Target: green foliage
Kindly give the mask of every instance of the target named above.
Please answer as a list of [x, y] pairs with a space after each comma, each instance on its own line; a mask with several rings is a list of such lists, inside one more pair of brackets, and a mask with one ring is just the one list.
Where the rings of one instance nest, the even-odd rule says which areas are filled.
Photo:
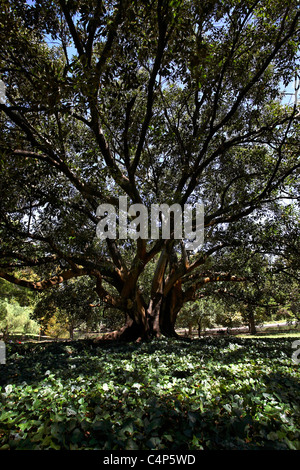
[[73, 333], [75, 329], [91, 330], [96, 331], [99, 329], [99, 324], [101, 320], [100, 310], [99, 306], [94, 306], [93, 301], [97, 303], [97, 297], [93, 291], [93, 286], [89, 280], [84, 278], [68, 281], [70, 282], [57, 286], [51, 290], [41, 293], [37, 298], [33, 313], [33, 317], [40, 322], [44, 329], [48, 334], [60, 336], [68, 331], [73, 340]]
[[0, 300], [0, 331], [3, 335], [22, 334], [38, 334], [40, 330], [39, 324], [31, 318], [32, 310], [27, 307], [23, 307], [16, 303], [7, 303]]
[[36, 300], [36, 294], [23, 287], [23, 288], [12, 284], [0, 278], [0, 300], [5, 301], [9, 303], [16, 302], [22, 307], [28, 307], [32, 308]]
[[90, 342], [8, 345], [6, 366], [1, 365], [0, 388], [1, 405], [0, 426], [0, 449], [49, 449], [164, 450], [232, 449], [255, 450], [277, 450], [300, 449], [300, 409], [299, 405], [300, 377], [299, 366], [292, 361], [292, 338], [278, 339], [206, 338], [189, 343], [159, 340], [146, 344], [99, 344]]
[[240, 326], [243, 320], [240, 314], [232, 309], [230, 310], [227, 305], [220, 300], [210, 296], [207, 297], [185, 305], [180, 312], [176, 323], [176, 327], [187, 327], [197, 329], [199, 333], [208, 328], [213, 328], [217, 326]]
[[12, 334], [39, 334], [39, 325], [32, 317], [35, 299], [36, 298], [35, 294], [30, 292], [26, 289], [15, 286], [1, 279], [0, 280], [0, 333], [5, 336]]

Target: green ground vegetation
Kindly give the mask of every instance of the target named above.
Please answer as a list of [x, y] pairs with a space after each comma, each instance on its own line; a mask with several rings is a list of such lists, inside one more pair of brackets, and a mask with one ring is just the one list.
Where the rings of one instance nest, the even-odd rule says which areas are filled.
[[16, 344], [7, 344], [7, 365], [0, 365], [0, 449], [64, 449], [135, 450], [214, 450], [218, 449], [267, 450], [300, 450], [300, 368], [297, 360], [296, 338], [259, 338], [207, 337], [191, 341], [159, 339], [148, 343], [130, 344], [84, 341]]

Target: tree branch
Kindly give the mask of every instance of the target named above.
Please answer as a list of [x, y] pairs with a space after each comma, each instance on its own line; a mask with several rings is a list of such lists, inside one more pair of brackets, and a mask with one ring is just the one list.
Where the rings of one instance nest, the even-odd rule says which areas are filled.
[[17, 267], [15, 268], [27, 267], [40, 266], [45, 264], [52, 263], [58, 260], [58, 256], [54, 255], [40, 257], [30, 258], [25, 255], [21, 253], [17, 253], [12, 251], [0, 251], [0, 258], [3, 259], [7, 258], [20, 261], [24, 264], [21, 264], [10, 261], [5, 264], [0, 264], [0, 267], [5, 268], [10, 268]]
[[244, 282], [248, 279], [245, 277], [241, 277], [233, 275], [229, 273], [216, 273], [209, 276], [205, 276], [192, 286], [187, 289], [183, 294], [183, 301], [185, 302], [197, 299], [197, 292], [199, 288], [204, 286], [209, 283], [218, 282]]
[[85, 269], [80, 269], [75, 272], [72, 270], [68, 270], [64, 271], [57, 275], [45, 280], [39, 281], [30, 281], [18, 278], [13, 275], [0, 270], [0, 277], [12, 283], [20, 286], [25, 287], [33, 291], [41, 291], [52, 287], [65, 281], [70, 279], [89, 274]]
[[[280, 51], [284, 44], [292, 37], [295, 32], [296, 27], [300, 14], [298, 11], [295, 16], [289, 29], [289, 30], [280, 41], [280, 35], [284, 26], [282, 23], [280, 31], [278, 34], [277, 41], [273, 49], [265, 59], [259, 69], [248, 83], [240, 92], [237, 97], [231, 108], [220, 122], [214, 125], [211, 125], [208, 135], [199, 154], [191, 172], [188, 174], [184, 174], [182, 179], [180, 181], [177, 191], [181, 191], [189, 176], [192, 176], [186, 191], [182, 198], [182, 203], [184, 203], [195, 188], [199, 176], [203, 170], [218, 155], [219, 149], [216, 151], [200, 165], [201, 162], [208, 149], [210, 143], [214, 135], [230, 121], [237, 111], [240, 105], [248, 93], [259, 80], [273, 60]], [[226, 141], [223, 145], [227, 146], [229, 145]]]
[[60, 5], [63, 13], [67, 22], [69, 29], [79, 56], [83, 56], [84, 54], [84, 48], [81, 40], [77, 32], [73, 21], [68, 6], [65, 1], [66, 0], [59, 0]]
[[157, 75], [160, 68], [166, 44], [167, 25], [162, 13], [163, 0], [159, 0], [157, 8], [159, 35], [157, 48], [156, 55], [153, 66], [150, 76], [148, 84], [148, 92], [147, 96], [146, 113], [143, 122], [140, 136], [135, 155], [134, 159], [130, 167], [130, 174], [134, 175], [135, 172], [139, 163], [145, 140], [149, 124], [151, 120], [152, 116], [152, 111], [154, 99], [154, 88]]

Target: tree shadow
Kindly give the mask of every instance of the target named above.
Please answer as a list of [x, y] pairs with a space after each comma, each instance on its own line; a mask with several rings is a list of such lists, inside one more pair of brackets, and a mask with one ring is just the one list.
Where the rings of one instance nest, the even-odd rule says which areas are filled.
[[[270, 400], [275, 396], [278, 403], [294, 404], [299, 409], [300, 383], [287, 373], [277, 371], [261, 374], [253, 390], [249, 394], [249, 386], [240, 386], [239, 390], [220, 392], [220, 406], [214, 396], [214, 401], [204, 407], [192, 399], [183, 399], [173, 393], [161, 395], [152, 387], [147, 389], [147, 370], [140, 367], [136, 370], [125, 372], [119, 360], [114, 364], [118, 364], [110, 378], [116, 378], [116, 383], [121, 391], [109, 395], [109, 403], [101, 391], [94, 391], [85, 395], [86, 413], [84, 417], [78, 413], [79, 404], [75, 402], [71, 403], [64, 416], [52, 417], [31, 430], [33, 435], [19, 441], [13, 441], [12, 448], [38, 448], [40, 442], [36, 436], [43, 432], [38, 427], [43, 427], [44, 448], [118, 450], [227, 450], [287, 450], [288, 446], [283, 439], [277, 440], [273, 437], [280, 428], [280, 423], [270, 420], [267, 426], [261, 424], [254, 414], [259, 410], [263, 414], [263, 406], [255, 403], [256, 398], [266, 394], [270, 394]], [[122, 344], [113, 342], [97, 343], [91, 340], [60, 343], [10, 345], [7, 349], [7, 365], [0, 365], [0, 385], [38, 385], [47, 380], [47, 373], [51, 372], [56, 380], [74, 380], [81, 375], [85, 377], [92, 377], [98, 374], [99, 382], [107, 380], [101, 370], [95, 359], [102, 355], [111, 359], [113, 364], [113, 357], [131, 359], [139, 351], [150, 356], [159, 350], [161, 354], [175, 353], [179, 356], [192, 351], [204, 364], [212, 358], [220, 366], [219, 373], [224, 380], [234, 383], [234, 372], [222, 370], [222, 366], [243, 361], [246, 355], [251, 356], [247, 342], [230, 338], [220, 340], [213, 338], [190, 343], [166, 341], [146, 344]], [[178, 380], [184, 389], [193, 379], [193, 368], [188, 366], [180, 370], [172, 369], [169, 374], [170, 379]], [[141, 393], [140, 399], [135, 401], [133, 388], [125, 391], [130, 379], [131, 387], [135, 381], [143, 380], [144, 386], [140, 393], [138, 386], [135, 394]], [[235, 393], [248, 398], [243, 405], [234, 407], [232, 398]], [[266, 343], [260, 343], [260, 352], [268, 352], [270, 360], [275, 356]], [[217, 369], [214, 377], [219, 378]], [[174, 349], [174, 344], [181, 346]]]

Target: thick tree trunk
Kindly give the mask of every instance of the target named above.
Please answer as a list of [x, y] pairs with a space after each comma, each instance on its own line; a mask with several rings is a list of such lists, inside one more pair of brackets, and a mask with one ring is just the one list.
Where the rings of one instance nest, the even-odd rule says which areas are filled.
[[171, 337], [178, 337], [178, 335], [175, 331], [175, 325], [178, 314], [183, 305], [183, 300], [182, 296], [181, 283], [177, 282], [162, 303], [162, 307], [160, 313], [160, 322], [159, 320], [160, 327], [160, 331], [164, 336]]
[[118, 340], [121, 341], [139, 341], [146, 338], [148, 335], [148, 329], [149, 331], [148, 325], [143, 322], [139, 322], [136, 320], [134, 320], [128, 316], [127, 315], [126, 321], [124, 326], [120, 331], [116, 333], [114, 337]]
[[151, 297], [147, 310], [142, 303], [136, 303], [126, 314], [125, 326], [120, 330], [109, 335], [107, 337], [111, 339], [116, 339], [120, 341], [134, 341], [145, 340], [160, 336], [173, 337], [179, 337], [175, 330], [177, 316], [183, 304], [180, 285], [175, 285], [166, 297], [158, 292], [152, 299]]
[[[110, 337], [123, 341], [135, 341], [157, 337], [162, 335], [168, 337], [179, 337], [175, 330], [175, 326], [178, 313], [183, 305], [183, 296], [181, 280], [173, 281], [172, 276], [178, 267], [176, 253], [172, 252], [172, 245], [169, 249], [165, 249], [161, 252], [152, 281], [150, 299], [146, 306], [142, 294], [136, 286], [139, 271], [133, 271], [131, 275], [127, 278], [122, 290], [121, 295], [127, 303], [125, 315], [126, 320], [123, 328], [119, 331], [113, 333]], [[167, 277], [169, 283], [166, 289], [166, 268], [169, 267], [169, 277]], [[101, 295], [101, 288], [98, 293]]]
[[136, 293], [134, 302], [129, 301], [127, 302], [128, 306], [125, 316], [126, 318], [124, 327], [121, 329], [117, 335], [117, 339], [124, 341], [135, 341], [144, 339], [148, 336], [149, 332], [149, 324], [147, 316], [147, 309], [142, 296], [138, 290]]

